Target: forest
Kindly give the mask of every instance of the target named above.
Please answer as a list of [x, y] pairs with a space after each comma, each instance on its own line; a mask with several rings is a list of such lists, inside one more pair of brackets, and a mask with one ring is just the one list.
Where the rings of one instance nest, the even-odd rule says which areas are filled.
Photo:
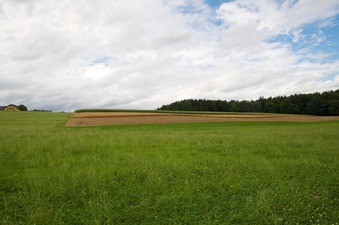
[[268, 97], [270, 98], [261, 97], [256, 100], [241, 100], [243, 101], [232, 100], [228, 101], [224, 100], [189, 99], [174, 102], [168, 105], [164, 105], [156, 110], [185, 111], [201, 111], [224, 112], [253, 112], [274, 113], [297, 114], [305, 114], [325, 116], [339, 116], [339, 89], [333, 91], [327, 91], [322, 93], [296, 94], [288, 96]]

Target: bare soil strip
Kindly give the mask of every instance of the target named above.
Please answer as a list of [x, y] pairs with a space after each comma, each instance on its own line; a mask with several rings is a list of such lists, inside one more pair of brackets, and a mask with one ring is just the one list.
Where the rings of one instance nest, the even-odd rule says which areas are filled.
[[179, 123], [202, 122], [212, 122], [235, 121], [279, 121], [302, 122], [308, 122], [332, 120], [339, 120], [339, 116], [325, 117], [319, 116], [297, 115], [271, 114], [253, 114], [255, 115], [245, 114], [232, 115], [224, 114], [186, 114], [174, 113], [176, 114], [168, 113], [154, 113], [132, 112], [91, 112], [87, 113], [74, 113], [69, 121], [64, 125], [69, 126], [96, 126], [120, 124], [148, 124], [171, 123]]

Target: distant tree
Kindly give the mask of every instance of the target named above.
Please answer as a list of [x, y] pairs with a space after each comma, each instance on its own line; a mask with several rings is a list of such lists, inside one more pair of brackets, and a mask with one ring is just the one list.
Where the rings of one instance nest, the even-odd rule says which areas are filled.
[[237, 110], [240, 112], [251, 112], [252, 108], [251, 110], [251, 103], [248, 101], [242, 100], [244, 101], [239, 102], [238, 105]]
[[19, 110], [22, 111], [27, 111], [28, 110], [26, 106], [22, 104], [21, 103], [18, 107]]
[[307, 113], [313, 115], [328, 115], [328, 108], [327, 108], [325, 100], [323, 99], [318, 95], [314, 95], [308, 103], [306, 109]]
[[312, 96], [318, 94], [316, 93], [314, 94], [298, 94], [292, 95], [288, 97], [291, 101], [293, 105], [293, 109], [294, 113], [299, 114], [307, 114], [308, 112], [308, 108], [307, 110], [308, 104], [308, 103], [312, 97]]
[[254, 101], [243, 100], [241, 101], [232, 100], [228, 102], [224, 100], [189, 99], [175, 102], [168, 105], [164, 105], [157, 110], [170, 110], [201, 111], [235, 112], [262, 112], [279, 113], [302, 114], [325, 115], [339, 115], [339, 89], [337, 90], [320, 93], [304, 94], [296, 94], [288, 96], [282, 96], [265, 98], [262, 96], [258, 99]]
[[226, 100], [225, 101], [219, 100], [218, 100], [216, 104], [217, 106], [217, 111], [221, 112], [225, 112], [229, 111], [228, 108], [228, 104]]
[[267, 101], [267, 103], [265, 105], [265, 112], [272, 113], [277, 113], [278, 111], [278, 106], [272, 101]]
[[238, 101], [232, 100], [231, 100], [228, 105], [229, 105], [229, 110], [230, 112], [234, 112], [238, 111]]
[[281, 101], [279, 105], [280, 113], [290, 113], [290, 114], [294, 113], [293, 110], [293, 105], [290, 99], [288, 98], [284, 99], [283, 101]]
[[333, 101], [329, 101], [328, 105], [328, 109], [329, 115], [334, 116], [338, 116], [339, 114], [339, 100], [331, 100]]
[[329, 101], [335, 100], [339, 100], [339, 90], [335, 91], [330, 91], [322, 93], [321, 96], [322, 99], [325, 99]]
[[262, 96], [260, 96], [259, 100], [256, 101], [260, 104], [257, 105], [259, 105], [258, 109], [260, 109], [257, 111], [261, 112], [264, 112], [265, 110], [265, 101], [266, 101], [264, 97]]

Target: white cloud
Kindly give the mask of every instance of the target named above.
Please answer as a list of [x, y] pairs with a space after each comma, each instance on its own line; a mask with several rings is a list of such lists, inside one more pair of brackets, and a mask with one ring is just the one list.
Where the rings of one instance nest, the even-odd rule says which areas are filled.
[[[56, 110], [72, 110], [85, 107], [130, 108], [148, 108], [153, 109], [176, 100], [187, 98], [238, 99], [255, 99], [261, 96], [271, 96], [339, 88], [338, 75], [330, 81], [323, 79], [330, 74], [338, 74], [338, 61], [322, 63], [329, 55], [324, 52], [294, 52], [289, 43], [271, 43], [266, 40], [281, 34], [290, 36], [296, 44], [310, 39], [303, 34], [303, 25], [317, 22], [323, 26], [330, 26], [332, 17], [338, 14], [338, 1], [327, 0], [318, 5], [313, 1], [285, 1], [281, 4], [268, 0], [247, 0], [227, 2], [214, 11], [202, 0], [197, 1], [189, 0], [145, 0], [141, 1], [127, 0], [107, 1], [103, 0], [59, 1], [45, 0], [15, 1], [5, 0], [0, 2], [0, 104], [24, 103], [30, 108], [50, 108]], [[313, 43], [323, 42], [326, 34], [314, 32]]]

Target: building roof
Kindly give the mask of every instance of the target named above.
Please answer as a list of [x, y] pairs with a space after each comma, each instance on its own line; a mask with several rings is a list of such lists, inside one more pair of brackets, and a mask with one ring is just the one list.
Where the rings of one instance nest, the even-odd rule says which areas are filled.
[[7, 107], [11, 107], [17, 109], [18, 111], [18, 106], [14, 104], [9, 104], [11, 105], [4, 106], [0, 106], [0, 110], [6, 110]]

